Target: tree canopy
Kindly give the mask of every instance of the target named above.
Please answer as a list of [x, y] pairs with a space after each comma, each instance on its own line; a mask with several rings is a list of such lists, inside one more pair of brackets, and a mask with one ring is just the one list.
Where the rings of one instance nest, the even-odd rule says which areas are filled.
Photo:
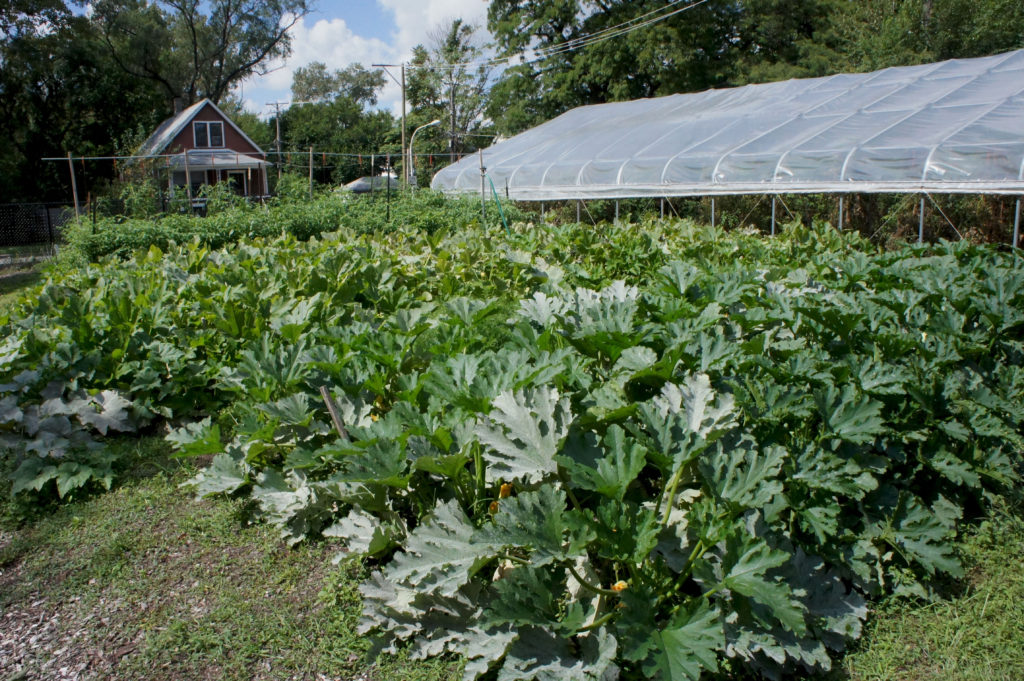
[[[485, 114], [488, 90], [491, 84], [492, 67], [486, 63], [478, 28], [456, 19], [436, 27], [431, 33], [428, 44], [415, 46], [408, 78], [408, 98], [411, 109], [409, 118], [411, 130], [436, 119], [442, 122], [435, 128], [425, 130], [422, 137], [417, 137], [416, 153], [447, 154], [446, 158], [456, 157], [485, 145], [489, 124]], [[429, 182], [430, 157], [416, 162], [422, 172], [416, 174], [420, 183]]]
[[[61, 156], [70, 151], [77, 155], [105, 155], [126, 151], [124, 139], [147, 135], [173, 110], [172, 100], [179, 97], [191, 103], [204, 96], [220, 102], [246, 77], [266, 71], [272, 59], [289, 54], [288, 28], [309, 10], [308, 0], [158, 0], [95, 0], [86, 14], [72, 11], [72, 3], [55, 0], [14, 0], [0, 4], [0, 129], [9, 143], [0, 150], [0, 201], [66, 199], [69, 195], [66, 169], [41, 160], [48, 156]], [[114, 163], [94, 163], [79, 169], [81, 197], [96, 193], [117, 174]]]
[[233, 86], [252, 75], [266, 73], [270, 60], [290, 54], [289, 29], [310, 10], [310, 0], [155, 0], [97, 0], [91, 3], [92, 17], [116, 63], [128, 74], [155, 82], [171, 99], [180, 97], [190, 104], [205, 96], [218, 103]]
[[385, 84], [385, 76], [380, 69], [368, 70], [359, 62], [339, 70], [329, 71], [324, 63], [315, 61], [304, 67], [299, 67], [294, 71], [291, 90], [293, 99], [303, 101], [333, 101], [339, 98], [347, 98], [362, 106], [373, 106], [377, 104], [378, 92]]
[[[417, 135], [415, 151], [438, 156], [467, 153], [488, 143], [490, 133], [516, 133], [576, 106], [785, 79], [991, 54], [1024, 46], [1024, 23], [1019, 19], [1021, 0], [708, 0], [699, 4], [682, 0], [490, 0], [487, 24], [499, 55], [512, 59], [500, 72], [487, 60], [480, 31], [458, 19], [441, 24], [415, 52], [407, 73], [408, 131], [436, 119], [443, 122]], [[8, 144], [0, 150], [0, 201], [67, 198], [66, 168], [40, 161], [45, 156], [122, 153], [170, 114], [174, 97], [193, 102], [204, 96], [230, 107], [234, 118], [258, 141], [271, 147], [274, 129], [232, 101], [232, 90], [247, 77], [265, 72], [291, 51], [288, 29], [309, 12], [313, 0], [10, 0], [0, 4], [0, 128]], [[284, 148], [358, 153], [400, 151], [398, 126], [389, 113], [374, 110], [385, 79], [381, 72], [356, 64], [336, 70], [316, 61], [296, 69], [291, 93], [299, 101], [316, 101], [285, 112], [281, 118]], [[114, 164], [92, 163], [82, 170], [81, 194], [94, 193], [116, 175]], [[370, 168], [354, 158], [321, 164], [323, 180], [342, 181]], [[422, 182], [432, 169], [428, 159], [419, 169]]]
[[518, 132], [577, 106], [800, 77], [808, 77], [996, 53], [1024, 46], [1024, 24], [1019, 20], [1020, 0], [710, 0], [701, 4], [655, 0], [492, 0], [487, 21], [501, 55], [514, 58], [511, 66], [504, 71], [491, 90], [487, 112], [502, 133]]

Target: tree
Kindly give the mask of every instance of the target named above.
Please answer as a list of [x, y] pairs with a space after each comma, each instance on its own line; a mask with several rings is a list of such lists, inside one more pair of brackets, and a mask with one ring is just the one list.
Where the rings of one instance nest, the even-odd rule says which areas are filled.
[[300, 101], [332, 101], [340, 97], [347, 97], [361, 106], [371, 107], [377, 104], [377, 92], [385, 86], [385, 77], [381, 69], [368, 70], [359, 63], [355, 63], [343, 69], [329, 72], [323, 62], [311, 62], [308, 66], [297, 68], [293, 74], [293, 82], [291, 88], [293, 99]]
[[658, 0], [492, 0], [487, 21], [502, 55], [513, 60], [492, 89], [488, 113], [502, 133], [518, 132], [576, 106], [785, 79], [873, 69], [959, 57], [981, 56], [1024, 46], [1024, 23], [1019, 20], [1020, 0], [713, 0], [695, 6]]
[[289, 29], [311, 9], [309, 0], [157, 0], [98, 0], [91, 4], [93, 20], [99, 28], [111, 56], [124, 71], [138, 78], [156, 82], [170, 100], [180, 97], [190, 104], [203, 97], [218, 102], [229, 93], [233, 86], [251, 75], [267, 73], [271, 60], [290, 55]]
[[[375, 154], [394, 146], [396, 132], [393, 118], [388, 112], [370, 110], [377, 100], [377, 93], [384, 84], [384, 77], [381, 71], [364, 69], [359, 63], [331, 73], [323, 63], [315, 62], [295, 70], [291, 89], [294, 98], [304, 104], [290, 107], [281, 114], [281, 133], [285, 148], [296, 150], [293, 156], [285, 155], [283, 159], [285, 166], [302, 173], [308, 172], [308, 156], [303, 152], [314, 147], [314, 178], [322, 182], [344, 183], [371, 172], [370, 163]], [[326, 157], [323, 152], [334, 154]], [[377, 169], [383, 166], [383, 158]]]
[[[576, 106], [646, 97], [724, 85], [730, 82], [732, 56], [727, 46], [733, 36], [740, 2], [709, 2], [648, 26], [615, 34], [616, 28], [628, 28], [637, 17], [651, 18], [667, 13], [665, 0], [494, 0], [489, 7], [488, 24], [502, 55], [513, 60], [494, 87], [488, 113], [502, 133], [518, 132]], [[581, 41], [592, 41], [584, 47]]]
[[[161, 98], [155, 88], [137, 82], [112, 62], [88, 18], [72, 15], [59, 3], [42, 1], [8, 3], [1, 14], [5, 32], [0, 47], [0, 133], [6, 143], [0, 150], [0, 201], [69, 200], [70, 190], [66, 164], [41, 161], [45, 157], [61, 157], [70, 151], [75, 155], [106, 155], [114, 151], [115, 141], [127, 131], [142, 127], [152, 131], [158, 121]], [[113, 163], [108, 161], [76, 165], [81, 199], [93, 194], [117, 174]]]
[[44, 26], [53, 27], [59, 27], [65, 25], [70, 16], [70, 12], [63, 0], [6, 0], [0, 7], [0, 30], [3, 34], [2, 41], [6, 43], [19, 37], [32, 34], [37, 34]]
[[[1024, 22], [1020, 21], [1020, 0], [904, 0], [898, 3], [887, 0], [864, 0], [848, 10], [843, 19], [847, 24], [840, 31], [849, 38], [842, 48], [856, 70], [871, 70], [888, 66], [921, 63], [948, 59], [984, 56], [1024, 47]], [[856, 26], [856, 33], [849, 32], [850, 26]]]
[[[430, 47], [419, 45], [415, 47], [407, 81], [407, 94], [411, 109], [410, 123], [413, 128], [436, 119], [442, 121], [437, 133], [433, 130], [423, 132], [427, 137], [417, 137], [417, 151], [439, 153], [446, 150], [453, 157], [481, 147], [489, 127], [484, 113], [493, 68], [484, 57], [484, 49], [477, 41], [477, 28], [457, 19], [433, 30], [430, 35]], [[419, 176], [422, 181], [429, 178], [429, 172]]]
[[230, 95], [221, 101], [218, 106], [245, 134], [264, 150], [268, 150], [274, 147], [275, 136], [271, 121], [259, 119], [258, 115], [245, 109], [243, 102], [234, 95]]

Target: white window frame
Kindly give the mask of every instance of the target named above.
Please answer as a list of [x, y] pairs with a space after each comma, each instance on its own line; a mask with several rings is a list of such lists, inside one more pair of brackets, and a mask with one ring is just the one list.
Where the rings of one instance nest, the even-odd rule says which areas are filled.
[[[198, 149], [215, 148], [224, 148], [224, 126], [222, 121], [193, 121], [194, 148]], [[212, 141], [213, 136], [212, 131], [214, 125], [220, 128], [220, 144], [214, 145]], [[200, 140], [198, 131], [200, 125], [204, 126], [204, 130], [205, 144], [200, 144]]]

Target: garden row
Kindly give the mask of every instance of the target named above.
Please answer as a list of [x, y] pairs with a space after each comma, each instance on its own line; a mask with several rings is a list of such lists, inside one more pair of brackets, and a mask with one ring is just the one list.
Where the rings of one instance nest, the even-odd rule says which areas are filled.
[[[198, 218], [184, 212], [174, 212], [138, 217], [112, 216], [69, 225], [64, 236], [68, 246], [64, 258], [77, 265], [96, 261], [106, 256], [129, 257], [135, 252], [155, 246], [166, 251], [174, 245], [198, 241], [211, 248], [220, 248], [241, 240], [289, 234], [301, 240], [341, 228], [357, 233], [387, 233], [399, 227], [432, 233], [442, 229], [456, 229], [478, 223], [481, 217], [479, 200], [447, 198], [427, 191], [412, 195], [396, 192], [392, 195], [358, 196], [345, 192], [320, 192], [309, 198], [305, 183], [287, 175], [280, 188], [280, 195], [264, 205], [249, 203], [225, 190], [212, 186], [205, 208], [207, 217]], [[502, 209], [509, 219], [521, 219], [525, 216], [514, 205], [505, 205]]]
[[511, 234], [474, 225], [431, 233], [401, 228], [383, 237], [345, 232], [301, 242], [288, 235], [217, 250], [196, 243], [164, 252], [155, 247], [128, 262], [93, 265], [55, 279], [14, 318], [2, 321], [0, 423], [18, 460], [13, 487], [18, 495], [66, 494], [111, 480], [117, 467], [99, 443], [107, 433], [173, 425], [168, 438], [183, 455], [212, 455], [212, 463], [191, 483], [199, 494], [249, 495], [259, 515], [292, 541], [325, 534], [345, 545], [338, 559], [367, 558], [379, 567], [364, 585], [364, 632], [376, 634], [384, 651], [409, 646], [415, 656], [463, 654], [469, 679], [496, 668], [499, 679], [697, 678], [707, 671], [744, 669], [770, 678], [829, 669], [833, 657], [859, 636], [869, 597], [895, 592], [928, 597], [941, 579], [961, 573], [952, 542], [960, 523], [1019, 480], [1024, 412], [1024, 261], [967, 243], [880, 253], [854, 237], [794, 226], [774, 240], [680, 223], [601, 227], [517, 225]]

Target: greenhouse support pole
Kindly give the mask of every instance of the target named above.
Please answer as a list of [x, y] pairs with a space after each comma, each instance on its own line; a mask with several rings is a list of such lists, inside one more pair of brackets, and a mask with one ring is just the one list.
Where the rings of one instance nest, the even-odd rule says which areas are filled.
[[665, 201], [663, 197], [661, 200], [660, 198], [660, 218], [663, 222], [664, 218], [664, 207]]
[[[402, 110], [401, 123], [401, 139], [403, 166], [403, 184], [408, 187], [408, 169], [405, 161], [406, 155], [406, 69], [404, 61], [401, 65]], [[481, 193], [483, 196], [483, 183]]]
[[544, 202], [542, 201], [540, 206], [541, 210], [541, 214], [542, 220], [545, 218], [546, 214], [546, 207]]
[[1021, 200], [1019, 197], [1016, 202], [1015, 215], [1012, 246], [1015, 248], [1019, 248], [1020, 225], [1021, 213]]
[[771, 235], [774, 236], [776, 232], [776, 198], [774, 194], [772, 198], [771, 217]]
[[577, 199], [576, 204], [576, 220], [577, 224], [579, 224], [581, 220], [581, 201]]
[[72, 157], [69, 151], [67, 155], [70, 173], [74, 207], [75, 212], [76, 222], [80, 221], [79, 204], [77, 190], [77, 186], [75, 174]]
[[619, 220], [619, 202], [617, 199], [615, 202], [615, 221], [618, 222]]
[[919, 244], [923, 243], [924, 228], [925, 212], [925, 198], [920, 199], [919, 214], [919, 229], [918, 242]]
[[486, 169], [483, 163], [483, 149], [481, 148], [479, 152], [481, 183], [481, 190], [480, 194], [481, 200], [481, 206], [482, 224], [486, 225]]
[[714, 196], [711, 199], [711, 228], [715, 228], [716, 221], [715, 210], [716, 206]]
[[844, 213], [844, 197], [841, 195], [839, 198], [838, 224], [838, 230], [841, 231], [843, 230]]

